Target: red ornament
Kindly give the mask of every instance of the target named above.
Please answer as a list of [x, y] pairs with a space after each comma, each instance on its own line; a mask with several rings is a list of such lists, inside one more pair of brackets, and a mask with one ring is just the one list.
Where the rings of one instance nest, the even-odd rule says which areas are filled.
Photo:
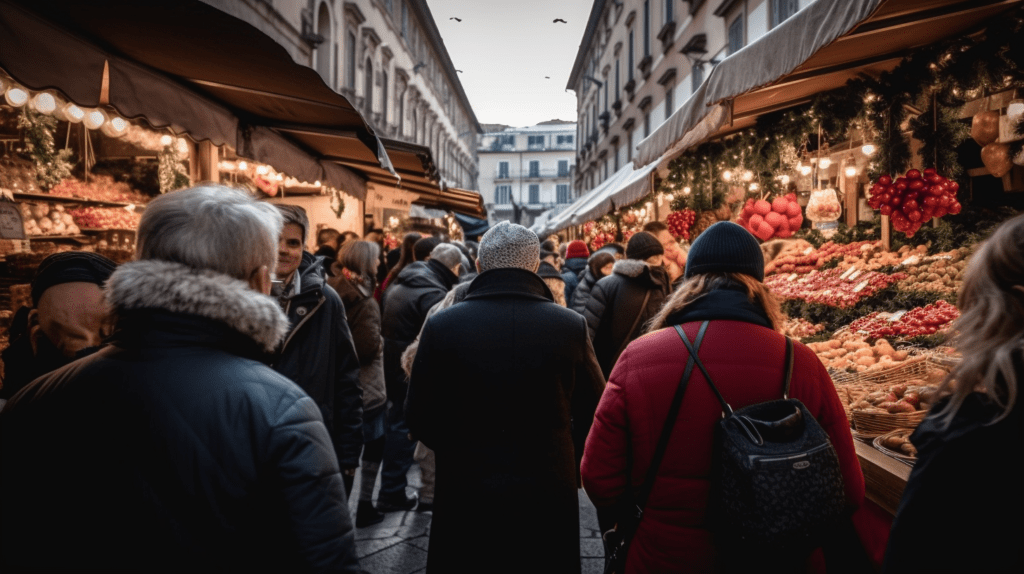
[[882, 214], [891, 217], [894, 229], [912, 237], [921, 226], [932, 217], [941, 217], [949, 213], [959, 213], [960, 205], [955, 198], [959, 185], [938, 174], [934, 168], [927, 168], [924, 172], [914, 169], [908, 170], [905, 176], [899, 177], [894, 181], [890, 175], [881, 176], [869, 189], [868, 204]]

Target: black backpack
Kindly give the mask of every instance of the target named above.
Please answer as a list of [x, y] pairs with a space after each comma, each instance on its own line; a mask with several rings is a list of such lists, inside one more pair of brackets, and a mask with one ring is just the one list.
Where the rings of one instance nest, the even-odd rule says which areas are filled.
[[794, 343], [787, 337], [782, 399], [751, 405], [734, 411], [719, 392], [683, 330], [677, 325], [676, 330], [722, 406], [723, 418], [716, 426], [713, 449], [712, 486], [708, 514], [719, 548], [739, 551], [734, 553], [722, 552], [729, 562], [742, 555], [756, 563], [769, 555], [786, 556], [798, 561], [822, 542], [846, 516], [844, 486], [838, 457], [825, 431], [801, 402], [788, 396], [793, 367]]

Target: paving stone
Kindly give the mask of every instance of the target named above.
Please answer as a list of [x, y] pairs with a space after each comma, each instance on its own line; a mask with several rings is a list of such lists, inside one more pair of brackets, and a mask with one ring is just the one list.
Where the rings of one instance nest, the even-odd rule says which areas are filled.
[[368, 572], [375, 574], [410, 574], [426, 569], [427, 552], [410, 543], [399, 543], [375, 553], [360, 559], [360, 566]]
[[378, 552], [387, 548], [403, 542], [402, 538], [394, 536], [384, 538], [356, 541], [356, 553], [361, 559], [365, 556]]
[[589, 538], [587, 539], [581, 539], [580, 543], [581, 553], [582, 557], [598, 557], [603, 559], [604, 555], [604, 549], [603, 542], [598, 539]]
[[427, 552], [429, 545], [429, 536], [427, 535], [422, 536], [406, 540], [406, 542], [415, 546]]
[[604, 559], [602, 558], [597, 559], [593, 558], [583, 558], [581, 562], [582, 564], [582, 574], [603, 574], [604, 570]]

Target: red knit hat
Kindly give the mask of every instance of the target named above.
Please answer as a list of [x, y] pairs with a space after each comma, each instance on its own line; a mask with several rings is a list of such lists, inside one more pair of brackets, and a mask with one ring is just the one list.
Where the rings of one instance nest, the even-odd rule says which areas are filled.
[[586, 243], [580, 240], [574, 240], [568, 244], [566, 255], [566, 259], [581, 258], [588, 258], [590, 254], [588, 249]]

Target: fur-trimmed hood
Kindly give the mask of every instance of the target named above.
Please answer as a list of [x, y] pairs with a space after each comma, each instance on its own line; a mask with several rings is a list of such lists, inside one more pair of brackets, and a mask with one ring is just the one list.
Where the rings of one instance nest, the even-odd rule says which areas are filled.
[[289, 320], [275, 300], [254, 290], [244, 281], [209, 270], [197, 270], [178, 263], [155, 260], [142, 260], [123, 264], [112, 274], [105, 287], [107, 301], [116, 316], [135, 310], [157, 309], [179, 314], [199, 316], [221, 322], [258, 343], [264, 351], [272, 352], [288, 332]]
[[622, 259], [615, 262], [613, 268], [613, 272], [622, 275], [630, 277], [639, 277], [645, 269], [649, 267], [645, 261], [632, 259]]

